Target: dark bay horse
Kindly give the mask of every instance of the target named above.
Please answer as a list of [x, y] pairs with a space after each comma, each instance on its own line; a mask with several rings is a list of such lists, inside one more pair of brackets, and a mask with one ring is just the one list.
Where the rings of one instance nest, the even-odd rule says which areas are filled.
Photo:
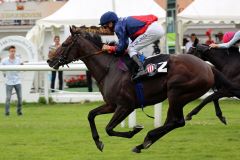
[[[212, 48], [208, 47], [210, 46], [194, 43], [192, 49], [191, 47], [188, 53], [189, 54], [191, 54], [211, 63], [229, 79], [232, 83], [236, 84], [236, 86], [240, 86], [240, 56], [239, 49], [236, 47], [232, 47], [228, 49]], [[191, 120], [193, 115], [195, 115], [208, 103], [212, 101], [214, 102], [215, 109], [217, 117], [225, 124], [226, 124], [226, 120], [224, 116], [222, 116], [222, 113], [218, 100], [223, 97], [232, 97], [237, 95], [232, 94], [224, 89], [222, 88], [223, 89], [219, 89], [211, 95], [202, 101], [202, 103], [200, 104], [195, 108], [186, 116], [186, 120]]]
[[[71, 34], [57, 50], [55, 55], [47, 61], [50, 67], [57, 69], [61, 66], [69, 63], [75, 60], [81, 59], [90, 71], [97, 82], [101, 93], [106, 103], [89, 112], [88, 118], [90, 125], [93, 139], [98, 149], [102, 151], [104, 146], [100, 139], [94, 120], [97, 115], [112, 113], [115, 113], [106, 127], [106, 131], [109, 136], [115, 136], [127, 138], [131, 138], [132, 137], [143, 129], [142, 127], [134, 127], [133, 130], [126, 132], [115, 131], [114, 128], [128, 116], [135, 109], [140, 107], [140, 103], [137, 99], [135, 88], [135, 83], [131, 81], [131, 73], [123, 71], [118, 68], [118, 63], [119, 57], [108, 54], [102, 53], [101, 49], [103, 44], [100, 37], [96, 34], [84, 32], [74, 26], [70, 28]], [[198, 98], [207, 92], [210, 88], [214, 87], [216, 82], [227, 88], [233, 88], [232, 84], [218, 71], [216, 69], [212, 68], [200, 59], [194, 56], [180, 54], [182, 55], [171, 55], [168, 64], [168, 73], [158, 77], [143, 81], [144, 95], [146, 105], [152, 105], [163, 101], [168, 98], [169, 106], [166, 120], [163, 126], [149, 131], [144, 140], [143, 143], [137, 146], [133, 150], [133, 152], [140, 153], [142, 149], [146, 149], [159, 139], [172, 130], [185, 125], [185, 121], [183, 113], [183, 107], [188, 103]]]

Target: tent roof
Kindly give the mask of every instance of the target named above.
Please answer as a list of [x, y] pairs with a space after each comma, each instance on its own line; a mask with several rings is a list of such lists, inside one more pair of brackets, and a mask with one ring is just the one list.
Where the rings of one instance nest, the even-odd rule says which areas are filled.
[[51, 15], [38, 21], [37, 20], [37, 24], [41, 24], [47, 26], [51, 26], [72, 25], [98, 25], [99, 21], [101, 15], [107, 11], [111, 11], [115, 10], [119, 17], [126, 16], [135, 15], [154, 14], [159, 17], [160, 21], [164, 21], [166, 13], [154, 0], [130, 0], [132, 1], [126, 0], [83, 0], [69, 0], [64, 6]]
[[163, 19], [165, 20], [166, 15], [166, 11], [162, 8], [153, 0], [115, 0], [116, 12], [120, 17], [124, 17], [134, 15], [141, 15], [152, 14], [156, 15], [159, 19]]
[[112, 10], [112, 4], [110, 3], [105, 3], [110, 0], [103, 0], [99, 1], [93, 0], [69, 0], [66, 4], [54, 13], [51, 15], [38, 21], [37, 20], [37, 24], [42, 24], [46, 26], [50, 26], [73, 25], [83, 25], [83, 24], [87, 25], [91, 25], [95, 24], [95, 26], [98, 20], [100, 15], [102, 14], [107, 10]]
[[179, 21], [183, 21], [183, 23], [189, 23], [187, 22], [197, 23], [201, 21], [204, 23], [211, 23], [209, 22], [216, 23], [240, 23], [240, 17], [239, 19], [240, 11], [240, 1], [238, 0], [207, 0], [209, 1], [203, 0], [195, 0], [184, 10], [179, 14], [178, 15], [178, 19]]

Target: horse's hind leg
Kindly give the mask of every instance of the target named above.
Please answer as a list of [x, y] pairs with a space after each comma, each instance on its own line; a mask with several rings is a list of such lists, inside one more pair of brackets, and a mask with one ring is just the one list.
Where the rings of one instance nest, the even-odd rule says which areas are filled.
[[185, 122], [183, 114], [183, 105], [176, 105], [174, 106], [170, 104], [170, 108], [169, 106], [167, 117], [165, 122], [164, 125], [158, 128], [152, 130], [148, 132], [147, 136], [145, 138], [143, 143], [135, 147], [132, 151], [138, 153], [142, 152], [141, 151], [141, 149], [146, 149], [148, 148], [155, 142], [169, 132], [175, 129], [176, 128], [183, 127], [185, 124]]
[[116, 136], [126, 138], [132, 138], [132, 137], [143, 129], [144, 128], [140, 126], [134, 127], [132, 131], [124, 132], [120, 132], [112, 130], [127, 117], [134, 109], [132, 108], [120, 106], [118, 106], [112, 118], [109, 123], [106, 127], [106, 132], [107, 132], [109, 136]]
[[99, 140], [99, 136], [97, 130], [96, 125], [94, 120], [97, 115], [105, 114], [109, 113], [113, 113], [115, 111], [116, 107], [117, 106], [106, 104], [103, 105], [90, 111], [88, 117], [89, 122], [90, 124], [92, 135], [93, 138], [97, 147], [101, 152], [104, 146], [103, 143]]
[[222, 113], [221, 109], [219, 105], [219, 101], [217, 100], [212, 101], [214, 102], [215, 109], [216, 115], [219, 119], [220, 121], [226, 125], [227, 124], [226, 119], [222, 114]]
[[191, 120], [193, 115], [199, 114], [197, 113], [207, 104], [212, 101], [214, 102], [214, 106], [215, 108], [216, 114], [222, 123], [226, 124], [225, 117], [222, 116], [222, 113], [219, 105], [218, 102], [219, 99], [226, 96], [224, 93], [217, 91], [219, 92], [215, 92], [207, 97], [195, 108], [189, 113], [187, 115], [185, 119], [186, 120]]
[[189, 113], [187, 115], [185, 119], [186, 120], [191, 120], [193, 115], [195, 115], [207, 104], [212, 101], [213, 101], [214, 97], [216, 97], [216, 93], [214, 93], [204, 99], [202, 102]]

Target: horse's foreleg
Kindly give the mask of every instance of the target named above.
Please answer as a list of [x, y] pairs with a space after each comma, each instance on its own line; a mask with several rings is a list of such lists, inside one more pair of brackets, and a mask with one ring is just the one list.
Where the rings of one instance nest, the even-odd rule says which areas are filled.
[[[189, 113], [187, 115], [185, 119], [186, 120], [191, 120], [193, 115], [195, 115], [207, 104], [212, 101], [217, 101], [221, 98], [227, 96], [223, 93], [218, 91], [216, 92], [215, 92], [207, 97], [195, 108]], [[217, 112], [219, 112], [219, 109], [221, 113], [221, 110], [219, 106], [220, 105], [216, 106], [216, 104], [214, 103], [215, 105], [214, 105]], [[220, 120], [224, 123], [221, 119]]]
[[143, 127], [142, 126], [138, 126], [134, 127], [132, 131], [126, 132], [122, 132], [114, 131], [113, 129], [127, 117], [134, 109], [127, 107], [118, 106], [112, 118], [109, 123], [106, 127], [106, 132], [107, 132], [109, 136], [115, 136], [127, 138], [131, 138], [132, 137], [143, 129]]
[[88, 117], [89, 122], [90, 124], [92, 135], [93, 138], [96, 144], [97, 148], [101, 151], [102, 151], [104, 146], [102, 142], [99, 139], [99, 137], [95, 123], [94, 118], [98, 115], [110, 113], [113, 113], [116, 107], [117, 106], [106, 104], [103, 105], [90, 111]]
[[147, 136], [145, 138], [143, 143], [135, 147], [132, 151], [138, 153], [140, 153], [142, 149], [146, 149], [148, 148], [154, 143], [166, 134], [175, 129], [176, 128], [183, 127], [185, 124], [184, 116], [183, 115], [183, 111], [181, 106], [175, 106], [175, 108], [171, 107], [169, 108], [167, 117], [165, 122], [164, 125], [158, 128], [152, 130], [148, 132]]

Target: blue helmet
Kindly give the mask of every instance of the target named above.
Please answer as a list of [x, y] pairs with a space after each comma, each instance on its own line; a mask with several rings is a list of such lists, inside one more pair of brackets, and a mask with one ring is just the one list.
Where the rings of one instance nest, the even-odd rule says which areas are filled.
[[111, 11], [109, 11], [105, 13], [101, 16], [100, 20], [100, 24], [101, 26], [106, 24], [110, 22], [112, 22], [116, 23], [118, 21], [118, 17], [117, 14]]

